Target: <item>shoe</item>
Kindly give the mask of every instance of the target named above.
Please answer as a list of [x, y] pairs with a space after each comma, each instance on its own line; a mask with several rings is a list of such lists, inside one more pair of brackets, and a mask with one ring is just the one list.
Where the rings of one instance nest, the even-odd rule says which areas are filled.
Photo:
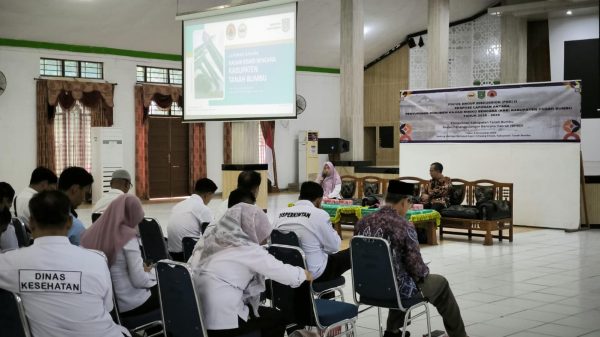
[[[383, 337], [402, 337], [402, 331], [396, 332], [396, 333], [386, 330], [384, 333]], [[410, 331], [406, 331], [404, 337], [410, 337]]]

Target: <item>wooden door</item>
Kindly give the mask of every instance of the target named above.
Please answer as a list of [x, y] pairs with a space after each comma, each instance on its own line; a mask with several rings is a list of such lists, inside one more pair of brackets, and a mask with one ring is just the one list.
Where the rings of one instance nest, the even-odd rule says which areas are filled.
[[181, 122], [182, 118], [170, 118], [171, 146], [170, 150], [171, 176], [171, 197], [185, 196], [189, 196], [189, 136], [188, 138], [189, 125]]
[[187, 124], [181, 123], [181, 118], [165, 117], [149, 117], [148, 149], [149, 175], [149, 194], [150, 198], [168, 198], [189, 195], [189, 159], [188, 128]]
[[170, 165], [169, 161], [170, 151], [170, 127], [169, 118], [161, 118], [149, 117], [148, 149], [149, 181], [149, 194], [150, 198], [163, 198], [171, 196], [170, 184]]

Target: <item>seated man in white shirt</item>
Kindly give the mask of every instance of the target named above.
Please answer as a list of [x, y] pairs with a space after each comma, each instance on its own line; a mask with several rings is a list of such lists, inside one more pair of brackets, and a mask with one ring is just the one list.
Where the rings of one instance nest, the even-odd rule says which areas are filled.
[[10, 209], [15, 192], [11, 185], [5, 182], [0, 182], [0, 253], [10, 250], [18, 248], [18, 242], [14, 228], [11, 222], [12, 216]]
[[37, 194], [30, 200], [31, 226], [35, 240], [32, 246], [26, 247], [0, 254], [0, 288], [20, 294], [33, 336], [60, 337], [122, 337], [123, 328], [115, 324], [109, 314], [113, 307], [111, 278], [105, 258], [99, 253], [71, 245], [66, 236], [72, 222], [70, 215], [71, 203], [64, 193], [57, 191], [45, 191]]
[[35, 169], [31, 174], [29, 186], [21, 191], [14, 200], [14, 210], [15, 216], [19, 217], [27, 226], [28, 224], [30, 215], [29, 208], [29, 200], [36, 194], [42, 191], [49, 190], [56, 190], [58, 178], [56, 174], [48, 168], [40, 166]]
[[71, 210], [72, 224], [67, 235], [68, 238], [71, 243], [78, 246], [80, 245], [80, 238], [85, 230], [85, 227], [82, 221], [78, 219], [78, 215], [75, 210], [78, 207], [85, 201], [86, 196], [90, 191], [94, 180], [91, 174], [85, 169], [81, 167], [68, 167], [62, 171], [59, 178], [58, 187], [59, 190], [65, 193], [71, 202]]
[[[237, 188], [240, 189], [244, 189], [250, 191], [256, 198], [262, 179], [259, 172], [253, 171], [243, 171], [238, 175]], [[228, 200], [225, 198], [219, 206], [218, 210], [216, 212], [214, 219], [219, 220], [226, 212], [228, 208]]]
[[351, 268], [349, 249], [339, 251], [341, 239], [333, 227], [328, 213], [320, 208], [323, 196], [323, 189], [317, 182], [307, 181], [301, 185], [299, 201], [294, 206], [280, 210], [276, 215], [274, 221], [274, 228], [283, 232], [293, 232], [299, 237], [300, 247], [305, 253], [308, 270], [313, 274], [315, 282], [332, 280], [339, 277], [345, 272]]
[[92, 213], [101, 213], [105, 211], [108, 206], [115, 198], [128, 192], [132, 186], [131, 181], [131, 177], [127, 170], [120, 169], [113, 172], [110, 183], [110, 190], [102, 195], [102, 196], [96, 203], [93, 208]]
[[203, 223], [213, 221], [212, 211], [207, 206], [217, 189], [216, 184], [211, 180], [207, 178], [202, 178], [197, 181], [195, 185], [194, 194], [187, 199], [178, 203], [173, 207], [171, 215], [169, 219], [167, 230], [168, 238], [168, 250], [173, 260], [183, 262], [183, 254], [182, 239], [185, 237], [202, 237], [202, 232], [201, 227]]

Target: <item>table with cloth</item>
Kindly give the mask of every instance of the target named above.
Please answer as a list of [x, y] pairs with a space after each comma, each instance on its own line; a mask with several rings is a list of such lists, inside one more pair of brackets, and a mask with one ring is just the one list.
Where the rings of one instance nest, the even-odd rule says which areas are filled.
[[[372, 208], [355, 205], [322, 204], [320, 207], [328, 213], [335, 228], [339, 235], [341, 236], [341, 225], [347, 225], [354, 226], [355, 223], [363, 217], [378, 211], [378, 208]], [[440, 223], [441, 216], [439, 212], [429, 209], [424, 209], [422, 210], [409, 210], [406, 216], [409, 221], [413, 223], [416, 227], [425, 229], [427, 236], [427, 243], [431, 245], [437, 245], [438, 243], [436, 230]]]

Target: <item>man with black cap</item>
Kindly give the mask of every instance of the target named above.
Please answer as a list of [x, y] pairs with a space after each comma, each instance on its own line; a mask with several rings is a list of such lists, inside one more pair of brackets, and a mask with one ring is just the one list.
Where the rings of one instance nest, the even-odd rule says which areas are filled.
[[[393, 259], [400, 259], [395, 265], [400, 265], [405, 268], [395, 268], [401, 298], [412, 298], [420, 292], [429, 302], [435, 306], [443, 319], [444, 325], [449, 337], [467, 337], [458, 305], [453, 295], [447, 280], [442, 275], [429, 274], [429, 269], [423, 260], [420, 253], [416, 230], [406, 219], [406, 214], [412, 205], [413, 185], [395, 180], [390, 180], [385, 200], [385, 205], [377, 212], [363, 218], [355, 225], [355, 235], [359, 235], [386, 238], [389, 242], [393, 253]], [[401, 335], [400, 329], [403, 325], [405, 313], [399, 310], [390, 310], [384, 337], [392, 337]], [[406, 336], [411, 336], [407, 331]]]
[[123, 169], [118, 169], [113, 172], [111, 177], [110, 186], [110, 190], [104, 194], [96, 203], [92, 211], [94, 213], [99, 213], [104, 212], [111, 202], [119, 196], [124, 194], [128, 192], [132, 186], [131, 179], [129, 172]]

